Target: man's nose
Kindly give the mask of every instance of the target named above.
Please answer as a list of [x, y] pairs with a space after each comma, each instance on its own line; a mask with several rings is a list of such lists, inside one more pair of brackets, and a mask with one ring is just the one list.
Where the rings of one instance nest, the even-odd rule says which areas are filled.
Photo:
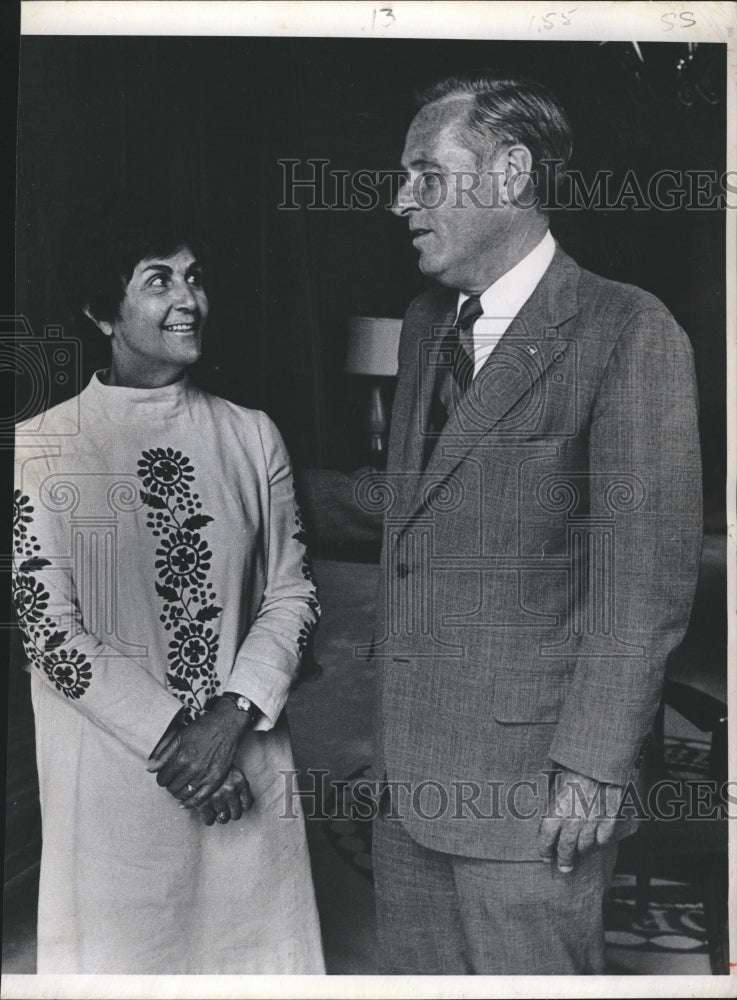
[[396, 197], [392, 206], [392, 212], [398, 216], [402, 216], [419, 207], [414, 194], [414, 187], [409, 179], [403, 179], [397, 192]]

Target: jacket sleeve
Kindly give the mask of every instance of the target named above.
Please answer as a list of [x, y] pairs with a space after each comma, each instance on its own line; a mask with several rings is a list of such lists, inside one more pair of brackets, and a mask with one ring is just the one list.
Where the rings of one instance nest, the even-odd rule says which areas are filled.
[[[573, 676], [549, 754], [555, 762], [601, 781], [622, 784], [630, 777], [657, 710], [668, 655], [681, 641], [687, 628], [698, 575], [702, 535], [701, 468], [697, 421], [697, 396], [690, 341], [663, 306], [640, 310], [628, 323], [612, 350], [599, 387], [591, 420], [589, 445], [590, 517], [613, 523], [610, 575], [598, 581], [598, 600], [606, 601], [613, 625], [613, 635], [592, 638], [583, 634], [579, 641]], [[585, 586], [575, 600], [590, 602], [595, 596], [592, 586]]]
[[94, 636], [83, 616], [80, 586], [102, 586], [104, 582], [96, 579], [77, 580], [71, 562], [72, 545], [70, 516], [59, 508], [45, 481], [53, 471], [38, 442], [32, 449], [17, 445], [14, 503], [12, 586], [14, 609], [32, 672], [72, 709], [80, 712], [143, 758], [147, 758], [183, 704], [154, 679], [142, 662], [128, 656]]
[[296, 499], [291, 465], [283, 440], [273, 423], [264, 414], [260, 414], [262, 443], [268, 480], [268, 499], [264, 507], [267, 577], [263, 595], [257, 614], [237, 654], [232, 672], [223, 688], [245, 695], [264, 713], [255, 728], [265, 730], [274, 726], [285, 704], [300, 663], [301, 656], [318, 621], [319, 609], [316, 583], [306, 549], [304, 525]]

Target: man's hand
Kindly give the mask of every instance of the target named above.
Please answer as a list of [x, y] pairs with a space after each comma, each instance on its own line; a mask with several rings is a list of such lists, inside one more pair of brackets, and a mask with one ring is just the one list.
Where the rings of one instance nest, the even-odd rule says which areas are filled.
[[541, 820], [538, 835], [538, 845], [542, 859], [548, 862], [556, 860], [559, 870], [566, 873], [572, 870], [576, 855], [590, 849], [595, 845], [603, 845], [610, 840], [614, 832], [617, 812], [622, 800], [624, 790], [622, 786], [604, 783], [565, 768], [561, 768], [549, 798], [549, 815]]
[[184, 728], [167, 732], [151, 754], [148, 771], [157, 772], [157, 783], [164, 787], [187, 808], [196, 808], [204, 804], [222, 785], [231, 768], [238, 743], [248, 724], [247, 716], [226, 699], [220, 699], [212, 709]]
[[240, 769], [236, 767], [232, 767], [219, 789], [202, 805], [197, 810], [207, 826], [211, 826], [216, 821], [224, 825], [231, 820], [238, 821], [251, 807], [254, 800], [247, 780]]

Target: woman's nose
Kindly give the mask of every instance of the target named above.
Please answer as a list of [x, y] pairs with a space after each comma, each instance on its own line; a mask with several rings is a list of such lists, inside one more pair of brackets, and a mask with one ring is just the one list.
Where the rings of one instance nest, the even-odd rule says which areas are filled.
[[185, 279], [176, 283], [174, 300], [177, 307], [181, 308], [185, 308], [193, 310], [197, 307], [197, 301], [190, 285]]

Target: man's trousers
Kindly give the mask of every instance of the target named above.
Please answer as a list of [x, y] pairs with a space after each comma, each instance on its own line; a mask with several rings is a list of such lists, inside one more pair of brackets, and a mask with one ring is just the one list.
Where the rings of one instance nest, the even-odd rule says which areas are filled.
[[603, 974], [605, 967], [602, 901], [612, 876], [616, 859], [616, 844], [597, 848], [575, 858], [573, 872], [562, 874], [555, 863], [500, 861], [463, 857], [433, 850], [421, 846], [406, 833], [400, 820], [387, 819], [382, 808], [374, 822], [374, 872], [379, 940], [385, 974], [418, 975], [486, 974], [490, 975]]

